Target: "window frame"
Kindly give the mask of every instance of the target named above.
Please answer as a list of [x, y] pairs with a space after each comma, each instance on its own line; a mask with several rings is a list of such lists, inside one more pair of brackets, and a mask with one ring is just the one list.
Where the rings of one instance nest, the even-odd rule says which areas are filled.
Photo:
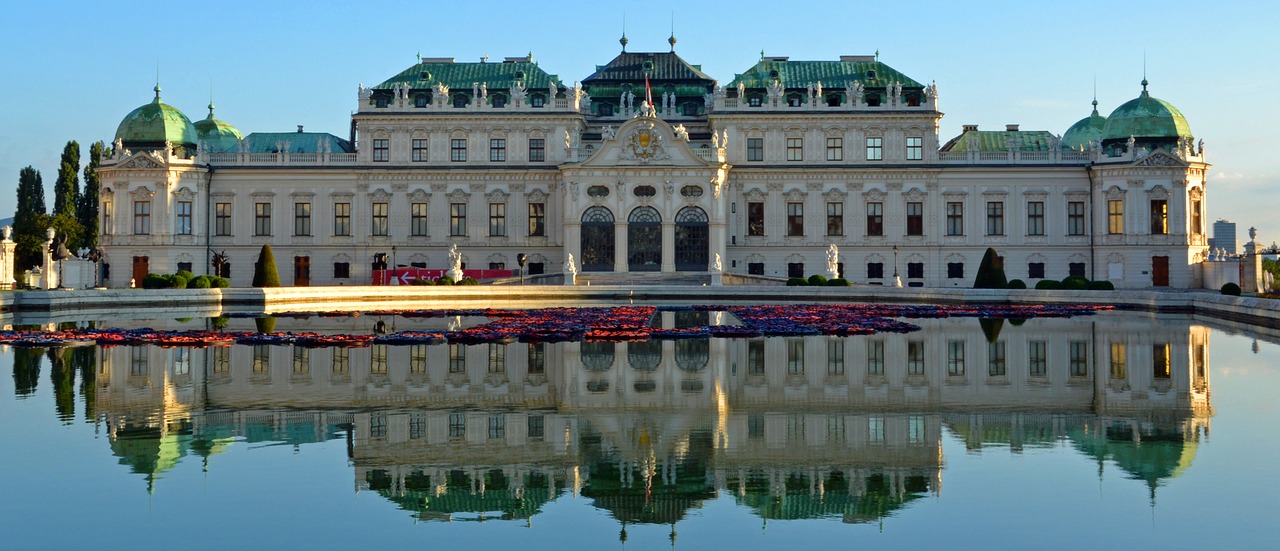
[[133, 235], [151, 235], [151, 210], [152, 202], [149, 198], [148, 200], [134, 200], [133, 203]]
[[1150, 202], [1150, 233], [1153, 235], [1169, 235], [1168, 199], [1152, 199]]
[[866, 161], [883, 161], [883, 137], [872, 137], [866, 137], [865, 141]]
[[450, 237], [459, 237], [466, 236], [467, 208], [467, 203], [450, 203]]
[[232, 202], [219, 202], [215, 204], [215, 219], [214, 236], [232, 236]]
[[1111, 199], [1107, 201], [1108, 215], [1108, 235], [1124, 235], [1124, 199]]
[[946, 203], [946, 210], [947, 236], [964, 236], [964, 203], [957, 201], [950, 201]]
[[506, 162], [506, 138], [490, 138], [489, 143], [489, 162]]
[[312, 203], [308, 202], [295, 202], [294, 223], [293, 236], [312, 236]]
[[424, 237], [429, 235], [429, 214], [428, 210], [429, 204], [424, 202], [411, 203], [411, 236], [418, 237]]
[[826, 204], [827, 208], [826, 233], [827, 236], [844, 236], [844, 202], [833, 201]]
[[192, 235], [193, 209], [193, 201], [177, 201], [175, 209], [175, 235]]
[[763, 236], [766, 234], [765, 227], [765, 202], [747, 202], [747, 236]]
[[764, 159], [764, 139], [760, 137], [748, 137], [746, 140], [746, 160], [750, 162], [762, 162]]
[[467, 140], [464, 138], [450, 138], [450, 162], [467, 162]]
[[787, 162], [796, 162], [803, 161], [803, 137], [787, 137], [786, 140]]
[[389, 138], [374, 138], [372, 141], [372, 158], [373, 162], [389, 162]]
[[1067, 205], [1067, 236], [1081, 236], [1085, 235], [1085, 227], [1086, 213], [1084, 201], [1070, 201]]
[[924, 236], [924, 204], [921, 200], [920, 201], [907, 202], [905, 207], [906, 221], [906, 236]]
[[546, 204], [541, 202], [532, 202], [527, 205], [529, 226], [528, 231], [528, 237], [546, 237]]
[[919, 161], [923, 160], [923, 138], [921, 137], [908, 136], [906, 139], [906, 161]]
[[493, 202], [489, 204], [489, 237], [505, 237], [507, 233], [506, 214], [506, 207], [508, 205], [504, 202]]
[[826, 137], [826, 161], [843, 161], [843, 137]]
[[254, 236], [272, 236], [271, 230], [272, 202], [255, 202], [254, 213]]
[[1042, 236], [1046, 235], [1045, 228], [1045, 205], [1043, 201], [1029, 201], [1027, 204], [1027, 227], [1026, 232], [1028, 236]]
[[546, 162], [545, 147], [546, 138], [529, 138], [529, 151], [528, 158], [529, 162]]
[[384, 237], [389, 235], [389, 203], [383, 202], [375, 202], [371, 204], [371, 236]]
[[351, 202], [334, 202], [334, 217], [333, 236], [351, 236]]
[[866, 202], [866, 236], [884, 236], [884, 204], [881, 202]]
[[1004, 201], [988, 201], [986, 204], [986, 236], [1005, 236], [1004, 213]]
[[804, 236], [804, 202], [786, 202], [787, 214], [787, 226], [786, 237], [800, 237]]
[[429, 139], [416, 138], [411, 140], [411, 158], [412, 162], [429, 162]]

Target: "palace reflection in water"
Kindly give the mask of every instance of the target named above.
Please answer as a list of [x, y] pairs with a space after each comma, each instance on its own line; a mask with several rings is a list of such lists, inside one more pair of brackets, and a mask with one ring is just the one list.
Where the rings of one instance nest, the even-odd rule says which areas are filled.
[[[1037, 319], [1022, 323], [964, 319], [918, 320], [923, 332], [872, 336], [691, 340], [608, 343], [383, 346], [315, 349], [268, 345], [197, 349], [138, 347], [70, 350], [67, 354], [90, 357], [96, 372], [86, 395], [86, 414], [106, 421], [114, 453], [152, 484], [179, 461], [201, 460], [216, 469], [216, 454], [239, 442], [307, 443], [346, 438], [356, 491], [375, 491], [422, 519], [523, 519], [565, 493], [585, 497], [623, 523], [674, 523], [723, 491], [765, 520], [830, 517], [850, 522], [875, 521], [921, 497], [942, 494], [944, 433], [949, 431], [971, 448], [1069, 445], [1090, 461], [1112, 462], [1152, 492], [1189, 465], [1209, 426], [1208, 330], [1181, 317], [1115, 313], [1080, 319]], [[664, 326], [706, 324], [705, 314], [665, 313]], [[350, 321], [306, 320], [309, 331]]]

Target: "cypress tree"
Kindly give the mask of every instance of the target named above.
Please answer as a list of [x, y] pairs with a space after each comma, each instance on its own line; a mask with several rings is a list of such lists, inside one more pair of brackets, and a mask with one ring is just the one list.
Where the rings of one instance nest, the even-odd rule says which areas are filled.
[[13, 239], [17, 242], [15, 270], [20, 271], [29, 269], [39, 264], [41, 259], [41, 248], [45, 240], [44, 230], [47, 226], [43, 184], [40, 172], [29, 166], [20, 170], [17, 192], [17, 205], [13, 227]]
[[75, 216], [75, 212], [79, 195], [80, 147], [74, 139], [66, 143], [63, 152], [54, 191], [55, 195], [54, 215], [66, 213]]
[[90, 148], [90, 159], [84, 170], [84, 185], [82, 191], [77, 200], [76, 216], [83, 230], [82, 246], [92, 249], [96, 248], [98, 243], [99, 224], [98, 220], [99, 210], [98, 199], [99, 201], [100, 180], [97, 171], [101, 158], [106, 152], [107, 145], [101, 140], [92, 144]]
[[254, 275], [252, 285], [255, 287], [280, 287], [280, 282], [276, 265], [271, 247], [264, 243], [255, 266]]
[[987, 289], [1002, 289], [1007, 287], [1008, 283], [1004, 269], [1002, 260], [993, 248], [988, 248], [985, 253], [980, 265], [975, 279], [974, 288]]

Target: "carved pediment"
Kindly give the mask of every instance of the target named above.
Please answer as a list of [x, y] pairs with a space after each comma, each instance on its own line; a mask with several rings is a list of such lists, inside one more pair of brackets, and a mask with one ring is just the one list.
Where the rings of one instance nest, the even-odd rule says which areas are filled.
[[1162, 186], [1158, 186], [1158, 185], [1147, 191], [1147, 195], [1152, 199], [1157, 200], [1167, 200], [1170, 195], [1168, 191]]
[[847, 194], [837, 189], [832, 189], [823, 194], [824, 198], [829, 202], [843, 202], [847, 196]]
[[455, 202], [464, 201], [470, 196], [470, 194], [460, 189], [455, 189], [447, 195], [450, 200]]
[[1107, 199], [1114, 200], [1123, 199], [1125, 195], [1125, 190], [1117, 185], [1113, 185], [1106, 189], [1104, 193]]
[[918, 188], [913, 188], [904, 193], [904, 197], [907, 201], [914, 202], [922, 202], [927, 195]]
[[188, 188], [185, 187], [181, 187], [173, 192], [173, 196], [177, 199], [181, 201], [193, 201], [196, 195], [195, 192]]
[[1187, 164], [1173, 156], [1163, 151], [1157, 151], [1135, 162], [1134, 165], [1139, 166], [1170, 167], [1185, 167]]
[[135, 155], [116, 165], [117, 169], [163, 169], [165, 164], [148, 153], [143, 152]]
[[527, 194], [527, 200], [530, 202], [545, 202], [549, 195], [545, 192], [540, 189], [535, 189]]
[[154, 192], [145, 186], [139, 186], [128, 193], [134, 200], [150, 200], [154, 196]]
[[873, 189], [863, 192], [864, 200], [872, 202], [882, 202], [885, 198], [885, 193], [878, 189]]
[[787, 201], [791, 202], [795, 202], [802, 201], [805, 197], [806, 194], [798, 189], [792, 189], [787, 192], [784, 195]]
[[413, 191], [407, 195], [411, 202], [427, 202], [432, 194], [420, 188]]
[[766, 193], [758, 188], [753, 188], [743, 195], [748, 201], [757, 202], [763, 202], [767, 197]]
[[506, 202], [509, 194], [500, 189], [495, 189], [486, 195], [487, 201], [495, 203]]
[[1189, 197], [1193, 200], [1201, 200], [1204, 194], [1202, 189], [1198, 187], [1192, 187], [1188, 192]]

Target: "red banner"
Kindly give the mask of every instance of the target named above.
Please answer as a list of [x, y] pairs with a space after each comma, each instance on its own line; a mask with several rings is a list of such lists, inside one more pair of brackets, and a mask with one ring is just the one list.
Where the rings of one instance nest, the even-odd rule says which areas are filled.
[[[425, 280], [434, 281], [445, 275], [446, 270], [439, 269], [405, 268], [390, 270], [373, 270], [373, 285], [410, 285], [413, 280]], [[512, 277], [516, 272], [509, 270], [486, 270], [463, 270], [464, 277], [468, 277], [478, 280]]]

